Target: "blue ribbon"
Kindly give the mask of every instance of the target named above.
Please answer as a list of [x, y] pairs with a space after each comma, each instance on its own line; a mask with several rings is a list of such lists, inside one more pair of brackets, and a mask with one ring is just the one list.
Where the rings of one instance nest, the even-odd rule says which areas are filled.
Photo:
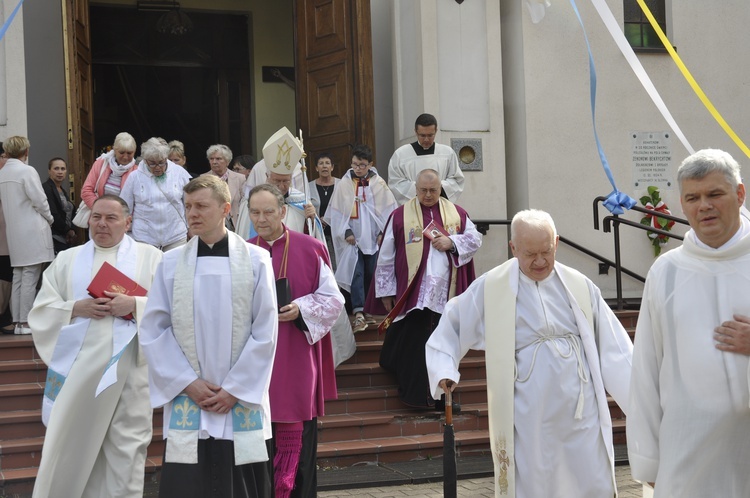
[[2, 40], [5, 34], [9, 27], [24, 1], [25, 0], [20, 0], [19, 2], [9, 17], [0, 29], [0, 40]]
[[569, 0], [582, 28], [589, 55], [590, 83], [590, 95], [593, 130], [594, 136], [598, 151], [599, 157], [607, 177], [614, 190], [609, 195], [603, 204], [611, 213], [617, 215], [622, 214], [636, 205], [637, 201], [626, 194], [618, 190], [611, 170], [599, 139], [596, 127], [596, 116], [595, 109], [597, 78], [593, 57], [589, 42], [584, 25], [576, 5], [575, 0]]

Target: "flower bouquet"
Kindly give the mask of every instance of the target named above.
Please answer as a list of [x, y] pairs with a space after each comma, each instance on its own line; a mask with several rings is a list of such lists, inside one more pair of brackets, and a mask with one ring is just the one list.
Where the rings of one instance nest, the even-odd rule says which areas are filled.
[[[640, 202], [648, 209], [670, 215], [671, 213], [667, 206], [661, 199], [658, 187], [652, 186], [647, 187], [648, 195], [641, 197]], [[646, 225], [669, 232], [676, 222], [650, 214], [646, 214], [640, 221], [641, 225]], [[669, 237], [665, 235], [652, 232], [645, 232], [654, 248], [654, 256], [657, 257], [660, 253], [662, 247], [668, 242]]]

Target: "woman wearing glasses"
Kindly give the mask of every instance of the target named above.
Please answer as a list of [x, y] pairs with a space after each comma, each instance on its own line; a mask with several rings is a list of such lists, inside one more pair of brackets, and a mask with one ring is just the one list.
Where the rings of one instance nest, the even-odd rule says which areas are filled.
[[189, 173], [183, 168], [168, 160], [169, 146], [155, 136], [141, 145], [142, 160], [125, 185], [120, 195], [129, 206], [132, 217], [131, 235], [135, 240], [152, 245], [164, 251], [184, 244], [187, 239], [187, 227], [183, 197], [183, 188], [191, 179]]
[[90, 209], [97, 197], [106, 194], [119, 195], [128, 177], [136, 168], [136, 163], [134, 157], [136, 149], [135, 139], [128, 132], [121, 132], [116, 137], [112, 149], [98, 158], [93, 164], [81, 189], [81, 198]]

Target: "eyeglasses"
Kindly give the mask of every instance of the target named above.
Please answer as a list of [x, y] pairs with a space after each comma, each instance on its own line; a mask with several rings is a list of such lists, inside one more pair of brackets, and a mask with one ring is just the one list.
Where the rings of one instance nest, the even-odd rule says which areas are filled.
[[350, 166], [354, 169], [365, 169], [369, 167], [371, 163], [367, 162], [361, 163], [352, 162]]
[[166, 167], [167, 163], [168, 162], [164, 161], [158, 163], [154, 163], [147, 161], [146, 162], [147, 166], [151, 169], [152, 169], [157, 167], [162, 168]]

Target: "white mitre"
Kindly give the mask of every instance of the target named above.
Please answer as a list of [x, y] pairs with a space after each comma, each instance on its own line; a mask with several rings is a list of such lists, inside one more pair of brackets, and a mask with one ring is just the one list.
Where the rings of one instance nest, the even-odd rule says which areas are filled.
[[289, 175], [293, 174], [295, 167], [302, 157], [303, 153], [298, 141], [286, 127], [283, 127], [270, 137], [263, 147], [263, 156], [265, 164], [269, 172], [285, 175]]

